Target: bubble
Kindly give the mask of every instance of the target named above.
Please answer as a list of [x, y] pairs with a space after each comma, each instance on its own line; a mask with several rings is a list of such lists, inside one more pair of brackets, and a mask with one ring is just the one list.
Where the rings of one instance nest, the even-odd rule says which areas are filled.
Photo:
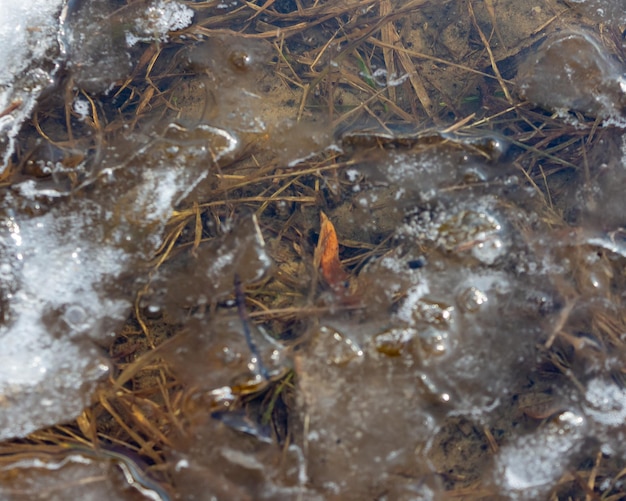
[[472, 313], [478, 311], [482, 305], [483, 305], [488, 301], [488, 297], [484, 292], [477, 288], [472, 286], [463, 290], [457, 297], [457, 302], [461, 311]]
[[400, 356], [405, 349], [405, 346], [417, 337], [417, 330], [410, 328], [392, 328], [376, 334], [373, 339], [373, 344], [376, 351], [387, 356]]
[[321, 326], [319, 332], [320, 334], [327, 344], [328, 356], [329, 361], [336, 365], [341, 365], [346, 364], [357, 358], [363, 357], [363, 351], [356, 343], [333, 328], [326, 326]]
[[451, 305], [441, 302], [432, 301], [427, 299], [424, 299], [417, 302], [413, 309], [413, 320], [417, 323], [425, 323], [430, 326], [442, 329], [447, 329], [450, 327], [453, 317], [454, 310], [455, 308]]
[[250, 66], [251, 60], [250, 54], [242, 50], [236, 50], [231, 52], [228, 59], [231, 64], [234, 68], [238, 70], [243, 71], [247, 70]]
[[441, 356], [445, 354], [450, 350], [451, 346], [450, 338], [448, 332], [444, 330], [432, 328], [425, 328], [420, 333], [420, 346], [426, 356]]
[[81, 306], [77, 305], [70, 305], [66, 310], [63, 317], [68, 325], [73, 328], [79, 328], [84, 325], [87, 319], [87, 313]]
[[145, 306], [143, 310], [145, 316], [149, 319], [157, 319], [161, 317], [163, 313], [162, 310], [161, 306], [157, 304], [150, 304], [146, 306]]

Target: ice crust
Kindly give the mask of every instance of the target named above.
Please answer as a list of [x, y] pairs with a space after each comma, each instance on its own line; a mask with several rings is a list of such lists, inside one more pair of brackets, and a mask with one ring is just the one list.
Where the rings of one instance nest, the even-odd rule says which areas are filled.
[[80, 499], [86, 501], [117, 501], [128, 498], [124, 495], [117, 479], [110, 475], [111, 469], [108, 461], [97, 461], [77, 453], [63, 456], [55, 456], [26, 459], [0, 469], [0, 497], [6, 501], [20, 501], [36, 499], [46, 499], [52, 501], [64, 501], [68, 499]]
[[[0, 4], [0, 113], [15, 106], [15, 110], [0, 117], [0, 171], [4, 170], [13, 151], [15, 143], [15, 137], [18, 133], [22, 123], [30, 114], [40, 93], [51, 84], [59, 62], [59, 48], [58, 41], [61, 10], [65, 2], [61, 0], [35, 0], [27, 2], [16, 0], [3, 0]], [[31, 36], [31, 30], [37, 35]]]
[[[134, 146], [121, 152], [114, 147], [101, 152], [104, 160], [99, 165], [77, 168], [84, 181], [72, 190], [62, 181], [25, 180], [3, 191], [0, 212], [0, 301], [2, 312], [0, 331], [0, 439], [23, 436], [41, 427], [72, 419], [88, 404], [98, 381], [108, 374], [109, 366], [103, 350], [113, 339], [114, 332], [127, 317], [135, 292], [146, 280], [143, 266], [161, 241], [163, 229], [176, 204], [207, 176], [206, 162], [211, 158], [207, 145], [199, 145], [180, 155], [172, 154], [166, 132], [162, 127], [151, 135], [138, 134], [126, 138]], [[60, 55], [57, 40], [63, 40], [64, 55], [73, 57], [72, 64], [89, 62], [92, 45], [80, 45], [84, 35], [81, 15], [89, 16], [90, 22], [97, 24], [106, 11], [104, 2], [93, 2], [83, 8], [87, 11], [63, 12], [63, 30], [59, 30], [60, 3], [42, 2], [15, 4], [4, 2], [1, 7], [8, 15], [2, 18], [2, 37], [17, 37], [19, 49], [0, 59], [3, 65], [3, 107], [11, 100], [22, 99], [19, 93], [28, 88], [28, 104], [51, 81]], [[100, 60], [113, 67], [112, 74], [128, 70], [127, 55], [114, 54], [105, 50]], [[6, 138], [11, 138], [28, 112], [20, 107], [20, 116], [4, 116]], [[90, 39], [99, 40], [100, 46], [112, 51], [114, 42], [110, 32], [93, 30]], [[40, 39], [20, 39], [34, 24], [38, 24]], [[92, 68], [79, 71], [84, 84], [96, 76]], [[46, 167], [62, 176], [63, 166], [52, 163]], [[187, 166], [192, 157], [197, 160], [195, 169]], [[168, 25], [167, 29], [177, 29], [182, 22]]]
[[[330, 317], [314, 330], [309, 347], [296, 357], [302, 414], [306, 416], [305, 456], [310, 482], [328, 499], [361, 499], [368, 493], [393, 491], [396, 499], [427, 498], [441, 489], [429, 460], [440, 447], [454, 447], [450, 442], [436, 442], [450, 420], [466, 420], [478, 427], [498, 428], [497, 417], [510, 411], [543, 359], [542, 349], [554, 335], [577, 332], [604, 308], [611, 311], [612, 261], [624, 263], [621, 252], [624, 199], [613, 195], [610, 180], [597, 189], [597, 204], [585, 213], [581, 228], [557, 237], [541, 216], [541, 201], [519, 183], [505, 165], [490, 166], [444, 148], [371, 154], [347, 174], [354, 184], [358, 182], [348, 218], [358, 229], [345, 227], [346, 233], [380, 231], [393, 221], [394, 249], [366, 264], [353, 285], [354, 294], [368, 305], [359, 321]], [[607, 376], [623, 363], [620, 354], [611, 357], [592, 338], [576, 345], [576, 375], [584, 380], [585, 395], [571, 381], [561, 380], [550, 384], [553, 421], [530, 431], [512, 429], [491, 464], [482, 466], [495, 490], [509, 499], [542, 499], [575, 464], [589, 443], [602, 442], [604, 453], [623, 454], [623, 447], [613, 439], [623, 436], [624, 391]], [[605, 231], [612, 230], [615, 242], [609, 245], [610, 237], [591, 238], [605, 203], [617, 208], [614, 216], [602, 219]], [[494, 181], [478, 188], [462, 185], [466, 172], [480, 173], [481, 179]], [[379, 199], [389, 200], [389, 192], [395, 193], [396, 207], [379, 209]], [[623, 160], [611, 166], [611, 179], [622, 179]], [[395, 467], [414, 481], [389, 480]], [[397, 431], [414, 455], [396, 446]], [[621, 133], [611, 140], [622, 148]], [[452, 195], [445, 188], [452, 184], [457, 188]], [[611, 258], [601, 256], [606, 248]]]
[[[2, 354], [0, 385], [4, 410], [0, 418], [0, 438], [22, 436], [42, 426], [69, 419], [79, 413], [87, 402], [97, 380], [107, 373], [108, 367], [95, 343], [104, 346], [112, 340], [114, 331], [127, 316], [134, 293], [143, 282], [142, 267], [160, 241], [164, 225], [174, 206], [207, 173], [186, 168], [184, 160], [160, 159], [153, 151], [148, 157], [140, 155], [141, 160], [152, 162], [153, 168], [147, 171], [142, 165], [125, 165], [123, 173], [113, 174], [119, 184], [99, 176], [89, 187], [89, 196], [76, 197], [57, 193], [51, 209], [40, 208], [41, 215], [33, 218], [27, 210], [34, 206], [46, 206], [47, 190], [38, 196], [35, 188], [22, 189], [17, 185], [15, 194], [5, 193], [2, 214], [2, 222], [0, 295], [3, 307], [3, 323], [0, 327]], [[110, 205], [112, 200], [125, 211], [122, 218], [117, 217]]]
[[168, 32], [181, 30], [189, 26], [193, 20], [194, 12], [186, 6], [176, 1], [172, 1], [158, 0], [149, 5], [144, 12], [139, 14], [136, 18], [135, 30], [126, 32], [126, 41], [129, 46], [133, 46], [140, 41], [151, 41], [156, 38], [162, 42], [168, 41]]
[[510, 499], [521, 500], [532, 500], [545, 498], [553, 485], [572, 465], [583, 443], [585, 422], [583, 418], [567, 411], [555, 422], [551, 423], [544, 428], [532, 434], [518, 437], [516, 441], [506, 446], [498, 453], [496, 471], [496, 479]]
[[13, 0], [3, 0], [0, 5], [0, 172], [6, 168], [15, 148], [15, 138], [25, 120], [29, 118], [40, 94], [52, 85], [59, 68], [65, 65], [75, 68], [74, 79], [83, 88], [93, 90], [104, 90], [116, 79], [128, 72], [130, 59], [126, 49], [139, 42], [167, 41], [169, 32], [180, 30], [188, 26], [193, 20], [193, 11], [177, 1], [154, 0], [138, 12], [124, 12], [131, 18], [136, 18], [136, 24], [125, 32], [125, 38], [120, 38], [107, 31], [107, 17], [113, 13], [114, 5], [101, 0], [90, 2], [79, 2], [63, 0], [35, 0], [24, 2]]
[[617, 26], [626, 23], [626, 7], [622, 0], [572, 0], [572, 2], [576, 8], [593, 19], [602, 22]]
[[[196, 397], [198, 426], [194, 427], [192, 444], [178, 448], [172, 457], [190, 466], [176, 472], [176, 480], [189, 496], [201, 489], [216, 496], [258, 495], [275, 499], [288, 499], [297, 492], [304, 499], [355, 500], [382, 493], [394, 499], [437, 499], [443, 488], [428, 457], [441, 445], [436, 442], [450, 420], [467, 420], [479, 429], [498, 427], [497, 416], [510, 411], [541, 359], [541, 349], [552, 333], [572, 330], [562, 320], [569, 313], [573, 325], [590, 314], [585, 303], [569, 310], [562, 294], [563, 281], [597, 298], [607, 295], [611, 280], [587, 279], [568, 256], [590, 245], [587, 272], [601, 278], [605, 264], [597, 255], [598, 247], [582, 232], [559, 236], [539, 217], [544, 203], [514, 178], [514, 170], [505, 164], [485, 165], [481, 160], [443, 146], [425, 151], [371, 152], [345, 175], [361, 189], [354, 190], [349, 211], [332, 213], [341, 234], [392, 234], [393, 250], [367, 264], [352, 284], [353, 299], [366, 305], [358, 315], [322, 314], [310, 325], [305, 342], [293, 355], [298, 387], [297, 419], [302, 430], [301, 441], [290, 444], [290, 472], [273, 463], [267, 431], [241, 412], [229, 410], [242, 384], [253, 385], [250, 354], [242, 338], [241, 319], [232, 309], [213, 322], [194, 317], [185, 321], [188, 331], [167, 358], [184, 382], [200, 389]], [[588, 381], [585, 401], [566, 380], [555, 385], [555, 423], [512, 432], [484, 470], [485, 481], [497, 494], [513, 499], [541, 499], [570, 470], [591, 440], [607, 441], [622, 429], [619, 423], [624, 411], [624, 391], [605, 379], [600, 353], [583, 372], [596, 371], [597, 377]], [[261, 247], [236, 229], [218, 238], [214, 249], [205, 248], [221, 272], [213, 275], [203, 256], [185, 272], [200, 279], [198, 290], [212, 289], [218, 299], [229, 290], [241, 243], [253, 249], [250, 266], [238, 266], [251, 278], [264, 269]], [[158, 305], [172, 312], [176, 296], [189, 305], [203, 300], [172, 277], [182, 271], [181, 264], [170, 263], [172, 274], [163, 269], [161, 289], [170, 290], [171, 297]], [[462, 185], [465, 172], [477, 173], [490, 182], [478, 187]], [[375, 202], [391, 194], [398, 205], [379, 210]], [[204, 420], [203, 408], [220, 408], [211, 421]], [[201, 370], [206, 360], [211, 360], [212, 374]], [[225, 476], [215, 479], [214, 471], [225, 471]], [[210, 439], [214, 448], [201, 446]], [[486, 252], [485, 243], [496, 243]]]
[[519, 78], [522, 94], [530, 100], [538, 104], [558, 111], [566, 117], [568, 111], [579, 111], [604, 120], [605, 124], [626, 127], [626, 78], [624, 74], [624, 68], [609, 57], [599, 41], [592, 34], [582, 31], [566, 31], [552, 36], [546, 40], [538, 51], [529, 56], [520, 69]]

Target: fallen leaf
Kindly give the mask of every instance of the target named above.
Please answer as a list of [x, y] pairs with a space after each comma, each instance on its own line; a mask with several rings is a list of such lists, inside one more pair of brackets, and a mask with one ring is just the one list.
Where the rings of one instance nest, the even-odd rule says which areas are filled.
[[348, 275], [344, 270], [339, 259], [339, 246], [336, 231], [333, 224], [323, 212], [320, 213], [321, 225], [320, 234], [314, 257], [314, 264], [319, 268], [324, 279], [334, 290], [341, 290], [345, 289]]

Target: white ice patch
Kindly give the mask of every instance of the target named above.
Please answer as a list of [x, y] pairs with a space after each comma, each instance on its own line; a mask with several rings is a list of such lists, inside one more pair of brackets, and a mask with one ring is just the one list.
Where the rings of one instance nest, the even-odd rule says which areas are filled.
[[561, 415], [558, 422], [549, 424], [531, 434], [519, 437], [513, 442], [502, 447], [496, 458], [496, 470], [495, 481], [506, 494], [509, 499], [543, 499], [554, 483], [570, 466], [570, 458], [581, 446], [583, 437], [584, 419], [567, 411]]
[[[109, 371], [102, 352], [93, 341], [105, 346], [126, 318], [131, 307], [134, 293], [144, 283], [143, 266], [161, 241], [161, 233], [175, 205], [207, 175], [206, 163], [198, 163], [195, 168], [181, 159], [165, 162], [159, 155], [163, 145], [147, 153], [140, 148], [138, 166], [124, 162], [123, 188], [116, 185], [116, 177], [96, 178], [88, 189], [76, 191], [70, 195], [40, 188], [32, 179], [3, 192], [0, 206], [0, 383], [0, 439], [25, 435], [41, 427], [74, 419], [89, 402], [98, 380]], [[32, 209], [24, 210], [23, 206], [35, 208], [42, 214], [33, 216]]]
[[127, 46], [132, 46], [141, 41], [146, 42], [151, 42], [156, 39], [162, 42], [168, 41], [168, 33], [181, 30], [191, 25], [194, 15], [194, 11], [182, 4], [175, 1], [159, 0], [146, 8], [144, 16], [138, 18], [135, 23], [136, 32], [127, 32], [126, 37]]
[[19, 0], [1, 0], [0, 5], [0, 173], [6, 168], [8, 161], [14, 150], [15, 138], [23, 122], [30, 114], [41, 91], [50, 84], [57, 67], [57, 59], [59, 52], [57, 37], [60, 23], [59, 17], [64, 0], [31, 0], [26, 2]]
[[427, 281], [423, 281], [407, 289], [406, 297], [399, 309], [396, 315], [398, 319], [407, 324], [410, 325], [414, 322], [413, 318], [413, 314], [419, 303], [425, 295], [429, 293], [429, 287]]
[[510, 246], [510, 240], [502, 224], [492, 212], [491, 206], [493, 202], [490, 198], [482, 198], [464, 206], [452, 207], [448, 209], [440, 208], [430, 211], [423, 211], [417, 214], [406, 224], [400, 227], [400, 234], [411, 236], [423, 241], [431, 241], [444, 250], [460, 254], [468, 253], [484, 264], [491, 265], [499, 258], [505, 255]]
[[88, 101], [84, 99], [78, 98], [73, 101], [73, 111], [79, 115], [81, 121], [83, 121], [90, 116], [91, 109]]
[[174, 170], [163, 170], [153, 171], [147, 168], [143, 173], [143, 184], [146, 189], [141, 190], [136, 199], [135, 211], [144, 215], [148, 221], [161, 222], [166, 222], [167, 218], [171, 212], [171, 207], [180, 195], [179, 191], [180, 187], [176, 183], [177, 172]]
[[88, 402], [90, 389], [108, 370], [101, 352], [87, 338], [92, 337], [103, 342], [109, 332], [106, 322], [123, 320], [131, 304], [128, 300], [104, 295], [98, 288], [106, 277], [117, 276], [124, 268], [126, 260], [123, 251], [100, 245], [91, 227], [94, 222], [93, 206], [82, 205], [82, 213], [65, 215], [52, 211], [40, 217], [19, 221], [13, 219], [5, 220], [0, 237], [0, 251], [4, 272], [0, 278], [0, 294], [6, 303], [3, 309], [4, 322], [0, 327], [0, 401], [3, 411], [0, 415], [0, 439], [24, 435], [56, 419], [65, 420], [79, 413]]
[[612, 380], [604, 380], [600, 378], [595, 378], [590, 381], [587, 386], [586, 399], [588, 405], [586, 407], [587, 414], [596, 422], [602, 425], [610, 427], [622, 426], [626, 420], [626, 389], [619, 386]]
[[511, 289], [511, 284], [506, 274], [498, 271], [490, 271], [488, 272], [476, 272], [470, 273], [464, 281], [457, 286], [456, 297], [458, 306], [466, 313], [475, 313], [485, 308], [491, 301], [495, 303], [493, 307], [497, 306], [497, 301], [499, 297], [509, 293]]

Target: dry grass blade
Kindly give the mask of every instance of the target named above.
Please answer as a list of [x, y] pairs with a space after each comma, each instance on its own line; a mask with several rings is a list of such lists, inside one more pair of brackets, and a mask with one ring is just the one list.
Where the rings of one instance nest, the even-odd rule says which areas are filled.
[[[383, 49], [383, 57], [388, 77], [388, 79], [397, 77], [396, 72], [395, 58], [394, 51], [388, 47]], [[391, 21], [381, 28], [381, 38], [382, 42], [390, 46], [394, 45], [397, 40], [397, 35]], [[390, 0], [381, 0], [379, 9], [380, 17], [383, 18], [387, 18], [392, 12], [392, 8]], [[396, 90], [394, 86], [390, 86], [388, 90], [391, 101], [396, 102]]]
[[156, 463], [161, 463], [161, 456], [154, 450], [154, 445], [151, 440], [147, 441], [127, 423], [127, 420], [122, 417], [113, 407], [105, 395], [101, 392], [100, 397], [100, 403], [115, 420], [120, 427], [131, 437], [134, 442], [138, 444], [140, 453], [141, 453], [149, 457]]
[[[407, 56], [430, 61], [455, 68], [490, 79], [497, 79], [495, 76], [480, 70], [435, 56], [405, 48], [402, 46], [390, 46], [380, 41], [372, 40], [372, 43], [383, 48], [389, 47], [398, 51], [398, 53], [405, 53]], [[503, 83], [512, 84], [513, 82], [503, 79]]]
[[472, 3], [468, 2], [468, 11], [472, 20], [472, 22], [477, 31], [488, 54], [491, 65], [497, 80], [509, 104], [513, 104], [513, 99], [504, 80], [501, 75], [491, 49], [489, 41], [484, 34], [479, 25], [476, 19], [473, 8]]
[[436, 123], [440, 121], [434, 112], [434, 104], [430, 98], [417, 68], [409, 56], [403, 45], [399, 36], [393, 24], [388, 23], [386, 33], [390, 41], [387, 43], [383, 37], [382, 44], [383, 49], [388, 51], [392, 49], [394, 54], [397, 54], [402, 71], [406, 73], [413, 89], [419, 101], [427, 115]]
[[17, 100], [12, 101], [4, 110], [0, 111], [0, 118], [9, 115], [20, 108], [24, 102], [20, 99], [15, 99]]

